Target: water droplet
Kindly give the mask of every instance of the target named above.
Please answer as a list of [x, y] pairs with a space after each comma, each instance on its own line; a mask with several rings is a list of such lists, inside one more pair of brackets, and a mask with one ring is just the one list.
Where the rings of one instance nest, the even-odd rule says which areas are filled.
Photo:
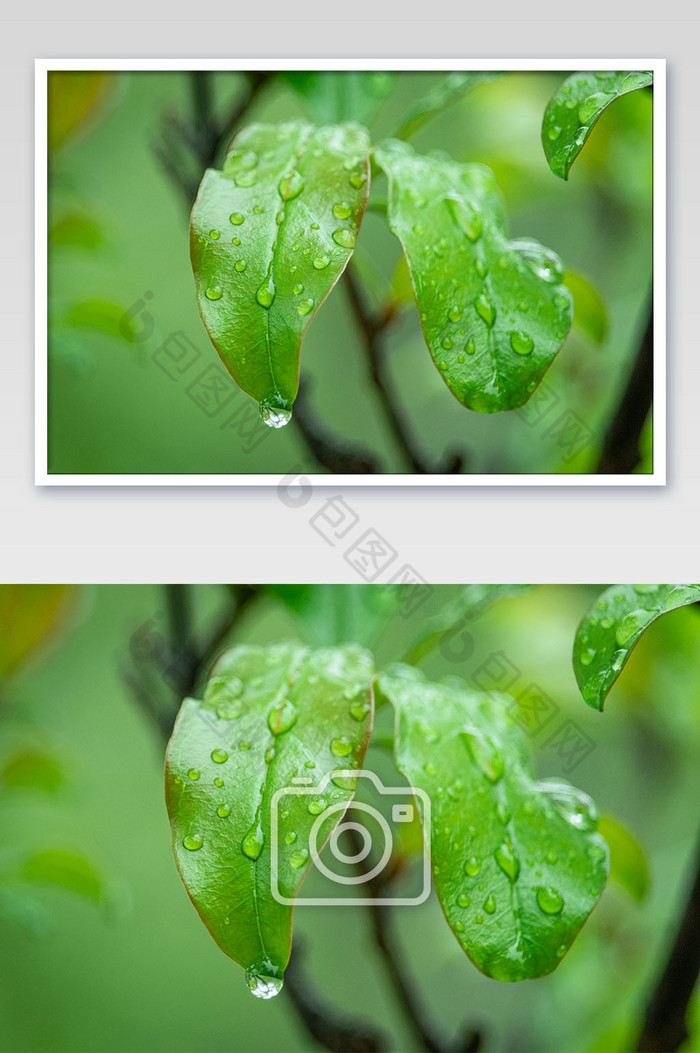
[[235, 262], [234, 267], [237, 272], [241, 273], [246, 270], [247, 265], [247, 261], [240, 259]]
[[442, 347], [447, 350], [451, 349], [453, 346], [453, 341], [449, 336], [445, 336], [442, 340]]
[[339, 228], [332, 233], [333, 241], [338, 245], [345, 248], [353, 248], [356, 241], [356, 234], [351, 230], [343, 228]]
[[513, 247], [519, 251], [532, 271], [543, 280], [550, 283], [556, 283], [561, 281], [563, 274], [562, 263], [557, 255], [537, 242], [521, 239], [512, 243]]
[[507, 806], [503, 802], [499, 801], [496, 807], [496, 811], [499, 819], [502, 824], [505, 825], [510, 821], [511, 814]]
[[256, 292], [256, 299], [259, 305], [265, 309], [269, 309], [273, 302], [276, 294], [276, 288], [272, 276], [270, 267], [267, 274], [258, 288]]
[[458, 305], [453, 305], [450, 309], [448, 313], [448, 317], [450, 321], [454, 322], [458, 322], [462, 319], [463, 315], [463, 308]]
[[600, 92], [593, 94], [581, 104], [578, 110], [578, 117], [581, 124], [587, 125], [610, 101], [613, 96], [609, 93]]
[[481, 871], [482, 862], [480, 858], [476, 856], [472, 856], [465, 862], [464, 869], [467, 875], [471, 876], [475, 876]]
[[292, 417], [292, 411], [275, 400], [269, 399], [260, 403], [259, 410], [261, 418], [266, 425], [274, 429], [282, 428], [288, 424]]
[[297, 313], [302, 316], [308, 315], [313, 309], [314, 305], [314, 301], [311, 297], [300, 302], [297, 307]]
[[352, 742], [345, 736], [340, 736], [342, 737], [333, 738], [330, 743], [331, 752], [336, 756], [342, 757], [347, 756], [352, 752]]
[[332, 214], [336, 219], [343, 220], [350, 218], [354, 208], [346, 202], [338, 202], [333, 205], [332, 210]]
[[217, 777], [213, 780], [216, 786], [220, 788], [224, 786], [224, 782], [221, 778]]
[[238, 212], [232, 212], [229, 218], [232, 225], [238, 226], [244, 223], [245, 217], [242, 213]]
[[487, 293], [484, 291], [479, 295], [475, 301], [475, 305], [476, 311], [489, 328], [493, 326], [496, 315], [495, 309]]
[[357, 776], [353, 775], [345, 775], [340, 772], [335, 772], [331, 777], [332, 783], [337, 787], [344, 790], [353, 791], [356, 789], [357, 783]]
[[579, 659], [582, 665], [586, 666], [590, 665], [595, 658], [597, 653], [594, 649], [590, 648], [586, 648], [580, 653]]
[[282, 734], [286, 732], [296, 723], [297, 717], [297, 711], [293, 704], [286, 700], [283, 705], [270, 708], [267, 719], [268, 726], [274, 734]]
[[461, 893], [457, 899], [457, 903], [459, 907], [465, 908], [469, 906], [471, 902], [470, 897], [465, 893]]
[[317, 230], [320, 229], [320, 224], [316, 222], [312, 222], [309, 227], [313, 230]]
[[211, 754], [211, 758], [215, 763], [220, 764], [225, 762], [228, 760], [229, 754], [223, 749], [218, 748], [213, 750]]
[[485, 900], [483, 905], [483, 909], [489, 914], [495, 913], [496, 909], [496, 900], [493, 894], [490, 894]]
[[496, 850], [494, 854], [497, 864], [503, 872], [509, 879], [512, 884], [516, 882], [520, 872], [520, 860], [518, 854], [512, 846], [508, 843], [504, 841]]
[[313, 266], [316, 270], [320, 270], [324, 269], [328, 266], [330, 262], [330, 257], [326, 254], [324, 254], [314, 259]]
[[511, 331], [509, 334], [511, 347], [516, 354], [523, 355], [527, 355], [532, 352], [534, 345], [532, 338], [525, 331]]
[[362, 722], [368, 715], [371, 709], [370, 703], [366, 701], [361, 701], [352, 705], [349, 710], [351, 718], [358, 722]]
[[505, 770], [505, 758], [493, 740], [476, 729], [461, 732], [460, 737], [466, 746], [472, 760], [488, 779], [495, 784], [502, 778]]
[[467, 354], [472, 355], [476, 352], [476, 343], [474, 339], [470, 338], [467, 342], [464, 349]]
[[258, 204], [256, 204], [253, 208], [253, 213], [259, 215], [264, 213], [264, 207]]
[[220, 231], [216, 230], [217, 229], [212, 229], [209, 233], [210, 237], [214, 240], [218, 240], [220, 237]]
[[315, 815], [321, 814], [325, 809], [328, 803], [322, 798], [310, 801], [308, 808], [308, 813]]
[[190, 780], [195, 781], [199, 779], [201, 775], [200, 771], [192, 767], [188, 772], [188, 776]]
[[482, 233], [483, 229], [483, 221], [481, 217], [470, 204], [459, 199], [448, 198], [447, 203], [450, 210], [457, 225], [467, 237], [473, 242], [478, 240]]
[[624, 649], [620, 649], [615, 651], [611, 659], [611, 667], [613, 671], [618, 672], [622, 669], [627, 653]]
[[248, 170], [239, 173], [234, 176], [234, 181], [237, 187], [248, 188], [254, 186], [256, 181], [256, 177], [253, 171]]
[[295, 295], [300, 295], [304, 290], [304, 285], [300, 283], [299, 283], [294, 286], [293, 291]]
[[310, 759], [305, 762], [305, 767], [309, 769], [314, 769], [316, 766], [315, 762]]
[[288, 844], [293, 844], [297, 839], [297, 833], [294, 831], [289, 831], [285, 836], [285, 842]]
[[255, 997], [267, 1000], [279, 994], [283, 986], [283, 980], [250, 972], [246, 972], [246, 982], [250, 990]]
[[212, 285], [207, 288], [205, 292], [206, 298], [210, 300], [217, 300], [221, 298], [223, 294], [223, 290], [222, 286], [218, 285]]
[[359, 189], [364, 185], [367, 179], [366, 171], [361, 170], [351, 174], [349, 177], [349, 182], [354, 188]]
[[547, 134], [549, 141], [556, 141], [560, 137], [562, 130], [561, 126], [556, 125], [552, 125], [548, 130]]
[[416, 235], [421, 236], [425, 233], [425, 227], [421, 224], [417, 223], [412, 226], [413, 231]]
[[595, 804], [588, 795], [565, 782], [560, 783], [556, 780], [544, 780], [538, 783], [538, 788], [546, 793], [566, 820], [578, 829], [591, 831], [597, 827], [598, 815]]
[[264, 835], [261, 827], [254, 823], [244, 837], [241, 843], [241, 848], [245, 856], [254, 861], [258, 859], [262, 851], [264, 843]]
[[203, 844], [203, 837], [198, 834], [190, 835], [183, 839], [183, 846], [190, 851], [195, 851], [200, 849]]
[[643, 609], [638, 609], [631, 612], [624, 617], [619, 624], [616, 631], [615, 636], [616, 643], [621, 647], [627, 644], [630, 639], [645, 628], [649, 620], [649, 612]]
[[265, 751], [264, 757], [266, 764], [270, 764], [275, 754], [275, 750], [274, 745], [269, 745]]
[[437, 774], [437, 770], [436, 766], [429, 762], [425, 762], [423, 765], [424, 772], [428, 775], [433, 776]]
[[309, 853], [307, 849], [297, 849], [290, 855], [290, 865], [296, 869], [299, 869], [305, 865], [309, 857]]
[[555, 915], [560, 913], [564, 906], [564, 900], [557, 890], [552, 887], [547, 887], [541, 886], [536, 888], [536, 896], [537, 904], [544, 913], [550, 915]]
[[217, 808], [217, 815], [221, 818], [225, 818], [229, 816], [231, 809], [227, 804], [220, 804]]

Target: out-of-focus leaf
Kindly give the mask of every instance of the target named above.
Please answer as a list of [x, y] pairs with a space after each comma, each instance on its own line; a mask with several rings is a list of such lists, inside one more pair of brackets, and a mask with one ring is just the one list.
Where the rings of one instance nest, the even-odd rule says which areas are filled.
[[383, 71], [285, 71], [280, 75], [304, 98], [309, 115], [315, 121], [322, 124], [356, 121], [366, 124], [371, 122], [379, 108], [396, 86], [396, 73]]
[[100, 247], [103, 242], [103, 234], [98, 224], [92, 218], [77, 212], [70, 212], [60, 217], [50, 226], [48, 236], [51, 247], [66, 246], [71, 246], [93, 251]]
[[605, 304], [596, 289], [581, 275], [573, 271], [567, 270], [564, 275], [563, 282], [572, 294], [574, 305], [573, 321], [575, 327], [579, 328], [596, 344], [602, 344], [608, 332], [608, 319]]
[[643, 900], [648, 893], [650, 878], [648, 864], [644, 850], [629, 829], [611, 816], [601, 815], [599, 822], [598, 830], [608, 844], [610, 853], [610, 878], [618, 883], [635, 899], [639, 901]]
[[597, 900], [606, 882], [608, 867], [606, 844], [596, 831], [598, 817], [591, 799], [564, 781], [535, 781], [524, 735], [508, 714], [514, 699], [497, 692], [473, 692], [459, 679], [430, 684], [412, 667], [396, 667], [378, 678], [379, 699], [388, 698], [396, 712], [395, 755], [397, 768], [430, 799], [430, 853], [436, 891], [447, 920], [463, 949], [482, 972], [498, 980], [515, 981], [547, 975], [557, 967]]
[[517, 408], [525, 403], [538, 385], [570, 329], [572, 313], [571, 294], [561, 283], [563, 271], [558, 256], [531, 240], [509, 241], [502, 199], [490, 170], [479, 164], [462, 165], [445, 158], [419, 156], [405, 143], [391, 141], [376, 149], [375, 158], [389, 178], [389, 226], [400, 240], [407, 259], [423, 331], [433, 359], [446, 384], [461, 403], [474, 411], [488, 413]]
[[42, 648], [65, 621], [70, 611], [76, 587], [67, 585], [6, 585], [0, 585], [0, 624], [4, 628], [0, 638], [0, 678], [5, 678], [16, 671], [32, 654]]
[[518, 596], [530, 590], [533, 586], [524, 584], [473, 584], [463, 586], [458, 597], [446, 606], [442, 611], [423, 626], [420, 637], [412, 647], [405, 661], [413, 663], [418, 661], [437, 646], [442, 637], [463, 622], [475, 618], [495, 603], [505, 598]]
[[65, 774], [57, 759], [49, 752], [35, 748], [24, 748], [10, 755], [0, 766], [0, 787], [28, 789], [36, 789], [51, 793], [60, 789], [65, 784]]
[[609, 105], [622, 95], [652, 84], [654, 75], [650, 72], [610, 71], [588, 71], [574, 73], [565, 80], [546, 108], [542, 128], [542, 142], [546, 158], [553, 173], [566, 180], [572, 165], [589, 136], [595, 123]]
[[50, 154], [84, 128], [97, 113], [110, 94], [114, 84], [114, 75], [108, 72], [98, 71], [49, 71], [48, 75], [48, 145]]
[[94, 865], [89, 859], [70, 850], [56, 848], [36, 853], [26, 858], [21, 867], [19, 877], [25, 882], [51, 885], [65, 889], [97, 903], [102, 900], [104, 892], [103, 881]]
[[[371, 656], [355, 646], [315, 651], [288, 642], [266, 647], [239, 646], [224, 653], [214, 666], [202, 701], [184, 700], [166, 755], [166, 798], [173, 834], [173, 848], [179, 873], [204, 924], [222, 950], [246, 969], [248, 984], [257, 997], [270, 997], [280, 989], [291, 946], [292, 904], [310, 864], [341, 817], [354, 792], [354, 780], [338, 772], [361, 767], [370, 738], [373, 715]], [[278, 854], [278, 867], [273, 871], [273, 851]]]
[[499, 77], [501, 73], [484, 71], [456, 71], [449, 73], [429, 92], [415, 103], [396, 134], [396, 139], [407, 139], [417, 131], [423, 124], [460, 99], [476, 85]]
[[66, 326], [76, 328], [93, 330], [104, 334], [116, 339], [133, 342], [135, 332], [133, 322], [124, 306], [107, 300], [94, 299], [73, 304], [67, 312], [64, 321]]
[[300, 347], [309, 324], [350, 259], [369, 194], [369, 142], [366, 130], [355, 123], [316, 128], [300, 120], [276, 125], [255, 124], [243, 129], [232, 143], [222, 171], [206, 170], [192, 214], [190, 245], [199, 311], [209, 334], [224, 363], [240, 387], [260, 403], [262, 419], [274, 428], [288, 422], [298, 386]]
[[396, 590], [374, 585], [307, 585], [282, 585], [268, 587], [296, 616], [304, 629], [304, 641], [311, 646], [332, 646], [353, 642], [365, 647], [373, 648], [387, 623], [396, 611], [398, 598]]
[[573, 652], [573, 666], [577, 682], [585, 701], [593, 708], [602, 710], [607, 696], [618, 677], [636, 643], [647, 628], [664, 613], [700, 601], [700, 585], [619, 585], [611, 587], [603, 593], [581, 622], [576, 633]]

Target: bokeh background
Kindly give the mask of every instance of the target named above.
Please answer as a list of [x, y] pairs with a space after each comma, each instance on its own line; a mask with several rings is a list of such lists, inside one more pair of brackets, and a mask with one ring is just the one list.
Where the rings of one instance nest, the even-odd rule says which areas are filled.
[[[255, 405], [231, 383], [232, 403], [212, 415], [202, 405], [196, 379], [219, 360], [197, 314], [188, 251], [188, 219], [184, 199], [155, 152], [157, 143], [168, 156], [173, 116], [192, 117], [190, 75], [185, 72], [50, 73], [49, 78], [49, 472], [54, 473], [251, 473], [322, 472], [294, 423], [274, 435], [254, 420]], [[606, 426], [619, 401], [644, 328], [651, 289], [652, 100], [650, 91], [636, 91], [614, 103], [599, 121], [565, 184], [549, 171], [539, 138], [543, 111], [566, 73], [512, 73], [479, 85], [414, 136], [418, 150], [444, 149], [461, 162], [479, 161], [492, 166], [505, 196], [514, 237], [533, 236], [559, 253], [572, 278], [576, 324], [542, 384], [558, 412], [575, 414], [582, 426], [574, 446], [547, 430], [554, 416], [537, 423], [520, 410], [488, 416], [465, 410], [451, 395], [429, 358], [413, 304], [405, 304], [389, 335], [389, 359], [393, 383], [427, 458], [438, 463], [447, 449], [462, 449], [471, 473], [580, 473], [594, 470]], [[342, 287], [335, 288], [311, 327], [302, 350], [302, 372], [308, 377], [315, 414], [342, 439], [360, 441], [378, 455], [386, 472], [411, 471], [394, 443], [367, 374], [358, 335]], [[378, 301], [389, 295], [400, 251], [382, 216], [366, 214], [355, 256]], [[404, 73], [370, 125], [374, 142], [393, 133], [410, 107], [443, 77], [441, 73]], [[282, 77], [275, 77], [258, 96], [248, 119], [276, 121], [304, 114], [303, 99]], [[241, 73], [212, 73], [217, 114], [231, 113], [244, 84]], [[163, 346], [175, 335], [189, 349], [194, 365], [180, 376], [164, 368]], [[651, 419], [644, 434], [644, 459], [636, 471], [651, 472]], [[248, 422], [241, 428], [225, 427], [234, 407]], [[375, 193], [385, 196], [382, 177]]]
[[[163, 741], [147, 702], [155, 703], [161, 674], [156, 665], [170, 631], [167, 596], [162, 586], [105, 586], [85, 588], [3, 586], [0, 599], [5, 631], [0, 645], [0, 825], [2, 836], [0, 875], [0, 1047], [1, 1051], [231, 1051], [268, 1053], [314, 1049], [285, 992], [271, 1002], [256, 1002], [245, 988], [242, 970], [220, 952], [199, 920], [175, 872], [163, 795]], [[666, 614], [644, 635], [610, 696], [604, 715], [588, 709], [578, 694], [569, 658], [576, 626], [598, 595], [598, 587], [542, 586], [497, 603], [468, 626], [469, 638], [459, 635], [424, 660], [425, 671], [435, 677], [456, 673], [485, 686], [501, 662], [511, 667], [511, 692], [517, 696], [534, 685], [559, 707], [554, 724], [572, 719], [593, 746], [570, 774], [545, 732], [531, 739], [538, 774], [565, 777], [593, 796], [602, 813], [623, 824], [627, 833], [613, 843], [613, 878], [568, 955], [551, 977], [519, 984], [500, 984], [481, 975], [461, 952], [435, 901], [395, 911], [400, 946], [433, 1020], [454, 1035], [467, 1020], [484, 1028], [484, 1050], [592, 1053], [630, 1049], [649, 988], [658, 972], [684, 897], [694, 854], [700, 787], [700, 617], [695, 607]], [[366, 908], [299, 908], [294, 937], [305, 944], [305, 965], [320, 994], [347, 1013], [372, 1019], [393, 1036], [395, 1050], [415, 1050], [371, 941]], [[232, 638], [262, 643], [310, 633], [314, 618], [302, 623], [267, 589], [248, 604]], [[409, 618], [394, 617], [375, 649], [380, 666], [401, 656], [424, 620], [446, 607], [458, 587], [442, 586]], [[192, 618], [200, 635], [213, 632], [231, 595], [224, 586], [196, 586], [191, 589]], [[316, 630], [328, 631], [329, 595], [316, 600]], [[700, 1050], [700, 1002], [693, 1006], [694, 1035], [684, 1049]], [[134, 691], [134, 673], [154, 686], [145, 703]]]

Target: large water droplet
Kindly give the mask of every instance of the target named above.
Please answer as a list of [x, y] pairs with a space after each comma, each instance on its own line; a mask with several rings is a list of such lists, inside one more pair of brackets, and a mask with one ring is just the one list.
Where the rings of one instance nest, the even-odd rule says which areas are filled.
[[490, 329], [494, 323], [496, 315], [496, 311], [486, 291], [479, 295], [475, 301], [475, 307], [477, 312]]
[[505, 769], [505, 758], [493, 740], [476, 729], [460, 732], [460, 737], [466, 746], [473, 761], [487, 778], [493, 783], [498, 782], [503, 776]]
[[265, 309], [269, 309], [273, 302], [276, 294], [276, 289], [270, 268], [266, 276], [261, 283], [256, 292], [256, 299], [259, 305]]
[[302, 867], [307, 863], [309, 856], [309, 851], [306, 849], [297, 849], [290, 855], [290, 863], [293, 868], [298, 869]]
[[489, 914], [495, 913], [497, 904], [496, 903], [495, 895], [491, 894], [485, 900], [483, 905], [483, 909]]
[[183, 840], [183, 846], [190, 851], [195, 851], [201, 849], [203, 842], [203, 837], [198, 834], [186, 836]]
[[470, 897], [465, 893], [461, 893], [457, 899], [457, 903], [459, 907], [465, 908], [469, 906], [471, 902]]
[[520, 860], [518, 854], [512, 846], [508, 843], [504, 841], [496, 850], [494, 854], [497, 864], [503, 872], [509, 879], [511, 883], [516, 883], [520, 870]]
[[534, 345], [532, 338], [525, 331], [511, 331], [509, 334], [511, 347], [513, 351], [520, 355], [527, 355], [532, 352]]
[[223, 294], [223, 287], [217, 284], [208, 287], [205, 291], [205, 295], [207, 299], [214, 301], [220, 299]]
[[313, 298], [308, 298], [303, 300], [298, 304], [297, 309], [297, 313], [301, 316], [305, 316], [312, 312], [314, 306], [314, 302]]
[[286, 732], [296, 723], [297, 717], [297, 710], [291, 702], [285, 701], [283, 705], [270, 708], [267, 719], [268, 726], [274, 734], [282, 734]]
[[313, 260], [313, 267], [317, 270], [322, 270], [328, 267], [330, 262], [330, 258], [327, 254], [323, 254]]
[[578, 117], [580, 122], [585, 125], [589, 123], [596, 115], [600, 111], [609, 103], [612, 98], [612, 94], [608, 93], [600, 92], [593, 94], [580, 105], [578, 111]]
[[476, 856], [470, 856], [467, 860], [464, 866], [464, 870], [468, 876], [477, 876], [481, 869], [482, 863], [480, 858]]
[[255, 173], [249, 170], [247, 171], [242, 171], [234, 176], [234, 181], [237, 187], [248, 188], [255, 185], [256, 179]]
[[244, 837], [241, 843], [241, 848], [244, 855], [248, 858], [254, 861], [258, 859], [262, 851], [264, 844], [264, 835], [261, 827], [256, 823], [254, 823]]
[[298, 171], [294, 171], [282, 177], [278, 184], [278, 191], [283, 200], [288, 201], [298, 196], [304, 188], [304, 179]]
[[512, 243], [513, 247], [519, 251], [532, 271], [543, 280], [550, 283], [556, 283], [561, 281], [563, 274], [562, 263], [557, 255], [537, 242], [521, 239]]
[[228, 760], [229, 754], [224, 749], [216, 748], [211, 753], [211, 758], [215, 763], [220, 764], [224, 763]]
[[364, 170], [360, 170], [353, 173], [349, 176], [349, 181], [350, 185], [359, 190], [365, 183], [367, 179], [367, 175]]
[[283, 399], [279, 394], [275, 394], [265, 399], [260, 403], [259, 410], [261, 418], [266, 425], [271, 428], [278, 429], [288, 424], [292, 416], [292, 410], [289, 408], [287, 400]]
[[338, 245], [345, 248], [353, 248], [356, 241], [356, 235], [354, 231], [344, 228], [339, 228], [332, 233], [333, 241]]
[[567, 783], [550, 780], [544, 780], [538, 783], [538, 788], [546, 793], [566, 820], [572, 825], [579, 829], [592, 831], [597, 827], [598, 815], [595, 804], [588, 795]]
[[649, 611], [642, 609], [638, 609], [631, 612], [624, 617], [619, 624], [616, 631], [615, 636], [616, 643], [621, 647], [627, 644], [630, 639], [645, 628], [649, 621]]
[[354, 208], [346, 202], [336, 202], [332, 208], [332, 213], [335, 218], [341, 220], [349, 219], [352, 214]]
[[235, 261], [234, 266], [235, 270], [239, 273], [244, 272], [247, 266], [247, 262], [243, 259], [239, 259]]
[[481, 235], [483, 230], [483, 221], [481, 217], [470, 204], [459, 199], [447, 198], [447, 204], [458, 227], [472, 242], [477, 241]]
[[237, 212], [232, 212], [229, 218], [232, 225], [238, 226], [244, 223], [245, 217], [243, 213]]
[[342, 757], [348, 756], [352, 751], [352, 742], [345, 736], [340, 736], [332, 739], [330, 743], [330, 749], [335, 756]]
[[231, 809], [227, 804], [220, 804], [217, 808], [217, 815], [221, 818], [225, 818], [230, 815]]
[[267, 1000], [279, 994], [283, 986], [283, 981], [284, 980], [251, 972], [246, 972], [246, 982], [249, 989], [255, 997]]
[[315, 815], [321, 814], [325, 810], [327, 803], [324, 798], [318, 798], [310, 802], [308, 806], [308, 813]]
[[371, 709], [370, 703], [366, 701], [361, 701], [352, 705], [349, 711], [352, 719], [358, 722], [362, 722], [368, 715]]
[[555, 915], [560, 913], [564, 906], [564, 900], [557, 890], [551, 887], [540, 886], [536, 888], [536, 896], [537, 904], [544, 913], [550, 915]]
[[549, 141], [556, 141], [560, 137], [562, 130], [561, 126], [556, 125], [552, 125], [548, 130], [547, 134]]
[[191, 768], [188, 772], [188, 776], [190, 780], [195, 781], [199, 780], [201, 776], [201, 772], [195, 768]]
[[448, 313], [448, 317], [450, 321], [454, 322], [458, 322], [462, 319], [463, 315], [463, 308], [458, 305], [453, 305], [450, 309]]

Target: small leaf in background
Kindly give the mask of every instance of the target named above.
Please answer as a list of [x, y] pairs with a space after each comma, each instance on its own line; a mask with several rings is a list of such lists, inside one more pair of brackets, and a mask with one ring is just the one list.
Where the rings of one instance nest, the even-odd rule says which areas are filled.
[[436, 891], [448, 922], [463, 949], [482, 972], [504, 982], [545, 976], [556, 968], [601, 894], [608, 872], [607, 848], [597, 831], [597, 814], [592, 800], [565, 781], [535, 781], [524, 735], [508, 714], [515, 701], [502, 693], [473, 691], [457, 679], [432, 684], [412, 667], [398, 667], [378, 678], [379, 697], [388, 699], [396, 710], [395, 757], [398, 770], [416, 787], [428, 794], [431, 802], [431, 861]]
[[366, 647], [373, 648], [386, 625], [396, 611], [398, 602], [396, 590], [374, 585], [292, 585], [280, 584], [267, 587], [296, 616], [304, 631], [304, 641], [311, 646], [331, 646], [354, 642]]
[[63, 215], [50, 225], [48, 236], [51, 247], [68, 246], [94, 251], [103, 244], [103, 233], [96, 221], [88, 216], [78, 212], [71, 212]]
[[568, 334], [572, 317], [571, 295], [561, 282], [563, 270], [557, 255], [533, 240], [509, 241], [502, 199], [491, 170], [480, 164], [461, 165], [444, 157], [419, 156], [404, 143], [391, 141], [376, 149], [375, 158], [389, 179], [389, 226], [400, 240], [407, 259], [424, 335], [437, 369], [456, 398], [468, 408], [485, 414], [519, 407], [529, 399]]
[[222, 361], [241, 388], [258, 401], [264, 422], [275, 428], [288, 423], [298, 386], [300, 348], [308, 326], [350, 259], [369, 194], [368, 132], [356, 123], [315, 128], [301, 120], [275, 125], [255, 124], [243, 129], [231, 145], [222, 171], [206, 170], [192, 213], [190, 247], [200, 314]]
[[606, 307], [600, 295], [590, 282], [581, 275], [568, 269], [564, 274], [563, 282], [572, 295], [574, 305], [573, 322], [574, 326], [580, 329], [596, 344], [601, 345], [606, 338], [608, 330], [608, 320]]
[[542, 142], [546, 158], [553, 173], [566, 180], [572, 165], [590, 134], [595, 123], [608, 106], [620, 96], [652, 84], [654, 76], [649, 72], [586, 71], [574, 73], [565, 80], [546, 108], [542, 128]]
[[457, 101], [478, 84], [495, 79], [501, 75], [497, 72], [481, 71], [457, 71], [449, 73], [429, 92], [413, 106], [394, 137], [398, 139], [407, 139], [418, 131], [426, 122]]
[[647, 628], [664, 613], [700, 601], [700, 585], [653, 585], [616, 585], [604, 592], [581, 622], [576, 633], [573, 652], [573, 666], [577, 682], [585, 701], [593, 708], [602, 710], [607, 696], [618, 677], [636, 643]]
[[0, 680], [15, 672], [36, 651], [40, 650], [65, 622], [71, 610], [77, 587], [66, 585], [6, 585], [0, 585], [0, 625], [4, 626], [0, 639]]
[[48, 75], [48, 145], [50, 154], [82, 131], [97, 114], [112, 93], [115, 83], [115, 74], [101, 71], [49, 71]]
[[107, 300], [94, 299], [73, 304], [65, 314], [64, 323], [67, 327], [90, 330], [102, 333], [115, 339], [124, 340], [133, 344], [136, 331], [124, 306]]
[[280, 74], [304, 100], [310, 117], [319, 124], [353, 121], [369, 124], [384, 101], [395, 88], [397, 75], [391, 72], [379, 71], [284, 71]]
[[55, 792], [62, 788], [66, 781], [64, 770], [54, 755], [38, 748], [23, 748], [13, 753], [0, 764], [0, 787], [16, 789], [34, 789], [51, 793]]
[[409, 652], [406, 661], [412, 663], [417, 662], [438, 645], [443, 636], [463, 622], [475, 618], [495, 603], [505, 598], [516, 597], [531, 590], [533, 586], [526, 584], [470, 584], [462, 587], [458, 597], [446, 606], [442, 611], [423, 626], [420, 637]]
[[608, 844], [610, 853], [610, 878], [624, 888], [635, 900], [640, 901], [644, 899], [649, 889], [650, 878], [647, 860], [644, 850], [629, 829], [617, 820], [607, 815], [601, 815], [598, 827], [599, 832]]
[[102, 879], [91, 861], [78, 853], [64, 849], [58, 848], [39, 852], [29, 856], [24, 860], [19, 872], [21, 880], [28, 883], [46, 884], [62, 888], [97, 903], [102, 901], [104, 894], [104, 887]]
[[[319, 850], [342, 815], [343, 807], [326, 815], [326, 808], [347, 804], [353, 795], [346, 778], [332, 782], [333, 772], [362, 766], [371, 733], [373, 712], [371, 656], [356, 646], [312, 651], [292, 642], [265, 647], [239, 646], [224, 653], [215, 664], [202, 701], [184, 700], [168, 749], [166, 764], [166, 798], [173, 836], [173, 848], [179, 873], [201, 918], [220, 948], [247, 971], [247, 983], [255, 996], [266, 998], [279, 992], [291, 945], [292, 907], [275, 898], [273, 888], [285, 898], [294, 899], [312, 861], [310, 838], [315, 824], [320, 822]], [[277, 805], [279, 864], [276, 876], [271, 870], [272, 809]], [[300, 779], [314, 789], [287, 794], [275, 803], [276, 793], [301, 785]]]

